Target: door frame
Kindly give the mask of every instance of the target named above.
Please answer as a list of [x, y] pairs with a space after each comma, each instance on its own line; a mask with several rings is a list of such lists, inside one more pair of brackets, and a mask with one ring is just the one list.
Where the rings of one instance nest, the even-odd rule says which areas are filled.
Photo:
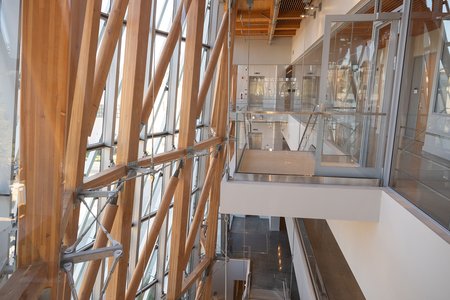
[[[395, 73], [396, 57], [398, 45], [398, 35], [402, 13], [396, 12], [388, 13], [366, 14], [340, 15], [329, 15], [325, 16], [325, 23], [323, 43], [321, 73], [319, 89], [319, 112], [324, 112], [324, 107], [328, 99], [327, 91], [328, 85], [328, 65], [330, 49], [330, 40], [331, 34], [340, 26], [332, 26], [333, 23], [358, 22], [373, 22], [373, 34], [378, 32], [386, 23], [391, 22], [391, 28], [388, 53], [388, 63], [393, 69], [387, 70], [385, 81], [389, 86], [386, 86], [383, 95], [384, 100], [391, 98], [393, 88], [393, 84]], [[387, 125], [388, 121], [387, 119], [380, 134], [383, 140], [383, 144], [377, 148], [377, 163], [376, 167], [341, 167], [337, 166], [333, 167], [321, 165], [322, 159], [324, 132], [324, 120], [323, 115], [319, 115], [315, 159], [315, 174], [319, 176], [353, 177], [364, 178], [382, 178], [384, 161], [380, 161], [385, 152]], [[367, 93], [373, 92], [373, 74], [370, 74]], [[387, 114], [390, 109], [390, 104], [384, 102], [382, 114]], [[372, 64], [376, 63], [372, 58]], [[376, 51], [372, 54], [375, 55]]]

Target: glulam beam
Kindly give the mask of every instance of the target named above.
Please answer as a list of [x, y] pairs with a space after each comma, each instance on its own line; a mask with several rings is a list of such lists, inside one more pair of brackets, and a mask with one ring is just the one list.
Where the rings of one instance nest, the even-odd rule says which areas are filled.
[[41, 286], [50, 288], [52, 298], [58, 299], [58, 281], [60, 273], [59, 257], [62, 238], [60, 224], [62, 207], [63, 183], [62, 167], [64, 159], [67, 106], [68, 105], [70, 61], [69, 57], [70, 35], [69, 21], [70, 11], [67, 1], [59, 0], [22, 0], [21, 46], [21, 73], [20, 116], [27, 116], [20, 119], [20, 148], [19, 179], [25, 186], [27, 199], [22, 203], [17, 242], [18, 268], [25, 268], [39, 261], [45, 263], [44, 272], [39, 279], [45, 281]]
[[[67, 233], [65, 237], [65, 243], [70, 245], [76, 238], [78, 224], [79, 206], [74, 199], [75, 191], [81, 184], [83, 180], [87, 143], [87, 139], [89, 134], [86, 124], [89, 113], [88, 107], [92, 94], [93, 82], [95, 66], [100, 16], [101, 0], [88, 0], [86, 4], [86, 9], [84, 21], [82, 38], [75, 83], [73, 100], [71, 110], [71, 118], [69, 122], [69, 126], [64, 163], [64, 192], [72, 196], [64, 198], [69, 203], [64, 203], [64, 209], [68, 209], [70, 213], [62, 215], [69, 216]], [[62, 224], [66, 224], [66, 220], [62, 220]]]
[[38, 299], [38, 298], [42, 292], [42, 290], [46, 283], [45, 279], [47, 276], [46, 272], [47, 270], [47, 265], [42, 262], [37, 262], [39, 263], [34, 263], [26, 267], [20, 268], [15, 271], [9, 279], [7, 283], [3, 285], [0, 289], [0, 299]]
[[[66, 149], [64, 163], [64, 193], [67, 197], [63, 197], [63, 213], [60, 225], [65, 233], [63, 242], [67, 245], [71, 245], [76, 239], [78, 228], [78, 223], [80, 208], [78, 201], [75, 197], [77, 188], [82, 184], [84, 172], [84, 164], [86, 155], [87, 139], [89, 134], [86, 121], [89, 115], [89, 104], [92, 94], [97, 47], [100, 16], [101, 0], [86, 0], [84, 18], [79, 55], [71, 107]], [[64, 290], [62, 297], [65, 299], [70, 299], [71, 290], [67, 276], [63, 282]]]
[[[130, 2], [128, 9], [127, 28], [127, 34], [125, 44], [124, 65], [121, 100], [121, 110], [119, 124], [119, 130], [117, 150], [117, 164], [127, 164], [137, 160], [139, 144], [139, 136], [141, 128], [139, 120], [142, 112], [142, 103], [144, 90], [145, 72], [149, 33], [151, 0], [135, 0]], [[135, 187], [135, 180], [129, 180], [124, 183], [123, 189], [119, 194], [118, 203], [118, 207], [112, 231], [112, 236], [123, 246], [123, 253], [118, 263], [107, 288], [106, 293], [106, 299], [123, 299], [125, 296], [125, 289], [127, 278], [128, 263], [130, 248], [131, 225], [133, 206]]]
[[[203, 30], [205, 6], [205, 0], [193, 0], [190, 10], [187, 16], [186, 43], [185, 50], [184, 69], [182, 98], [180, 114], [180, 127], [178, 145], [178, 149], [193, 147], [195, 138], [196, 108], [198, 101], [199, 84], [197, 79], [200, 73]], [[184, 166], [180, 174], [180, 180], [175, 195], [173, 213], [172, 231], [169, 264], [169, 279], [167, 299], [172, 300], [178, 299], [181, 293], [183, 276], [183, 264], [182, 260], [184, 253], [191, 189], [193, 159], [191, 158], [185, 160]]]
[[109, 15], [103, 37], [99, 46], [98, 51], [97, 61], [95, 65], [94, 88], [91, 101], [90, 102], [90, 112], [87, 123], [88, 125], [89, 131], [91, 131], [95, 121], [98, 108], [100, 104], [103, 92], [114, 54], [118, 40], [121, 34], [123, 25], [124, 16], [128, 6], [129, 0], [114, 0]]
[[[230, 39], [229, 43], [224, 43], [220, 60], [219, 75], [217, 79], [214, 100], [213, 111], [211, 121], [211, 127], [216, 133], [218, 137], [225, 138], [227, 135], [228, 114], [229, 88], [228, 82], [230, 78], [228, 71], [231, 70], [228, 65], [228, 61], [233, 61], [233, 53], [236, 18], [236, 4], [231, 11], [231, 20]], [[217, 238], [220, 190], [223, 169], [229, 149], [225, 148], [225, 150], [220, 152], [215, 170], [213, 181], [211, 188], [209, 206], [207, 220], [206, 241], [205, 250], [207, 258], [213, 259], [215, 255], [216, 244]], [[210, 275], [205, 279], [203, 299], [211, 299], [212, 295], [212, 272], [209, 272]]]
[[89, 177], [85, 178], [83, 184], [82, 189], [86, 190], [89, 189], [94, 189], [102, 187], [112, 183], [126, 176], [127, 175], [128, 167], [125, 165], [116, 165]]
[[[84, 183], [82, 187], [83, 190], [92, 189], [98, 189], [116, 181], [126, 176], [129, 169], [130, 169], [128, 165], [121, 164], [112, 167], [84, 179]], [[143, 157], [132, 163], [140, 167], [145, 167], [156, 166], [180, 159], [184, 158], [189, 152], [185, 149], [178, 149], [166, 152], [147, 157]], [[211, 147], [216, 147], [222, 143], [223, 139], [216, 137], [212, 137], [210, 138], [195, 144], [192, 148], [193, 151], [199, 151], [207, 149]]]
[[187, 291], [195, 282], [195, 281], [199, 279], [205, 270], [213, 265], [213, 260], [210, 258], [204, 257], [200, 262], [194, 269], [183, 281], [182, 289], [181, 290], [180, 294], [187, 292]]

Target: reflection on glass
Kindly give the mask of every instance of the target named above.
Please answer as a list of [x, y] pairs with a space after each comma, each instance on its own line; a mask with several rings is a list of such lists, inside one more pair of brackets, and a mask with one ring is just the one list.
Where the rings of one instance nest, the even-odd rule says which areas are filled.
[[[448, 17], [448, 7], [444, 4], [436, 5], [429, 1], [413, 1], [406, 51], [396, 134], [395, 150], [390, 184], [394, 189], [446, 228], [450, 230], [450, 129], [449, 104], [449, 54], [448, 43], [450, 32]], [[441, 17], [436, 18], [433, 14], [437, 14]]]
[[374, 47], [372, 37], [372, 22], [349, 22], [335, 25], [340, 25], [338, 29], [333, 32], [330, 41], [330, 47], [328, 71], [327, 102], [331, 107], [342, 108], [354, 108], [359, 111], [364, 110], [367, 91], [369, 84], [369, 77], [372, 65], [372, 55], [374, 51]]
[[333, 24], [337, 29], [330, 34], [330, 50], [328, 56], [328, 75], [326, 89], [326, 100], [321, 99], [325, 109], [332, 116], [324, 118], [323, 129], [323, 139], [321, 159], [321, 165], [328, 167], [353, 167], [376, 168], [378, 174], [381, 174], [381, 167], [384, 157], [382, 148], [384, 143], [384, 133], [386, 129], [384, 113], [387, 102], [384, 98], [386, 77], [389, 73], [387, 67], [391, 27], [391, 23], [355, 22], [344, 22]]
[[445, 114], [450, 114], [450, 20], [443, 20], [441, 26], [441, 31], [443, 31], [442, 40], [442, 47], [440, 48], [441, 52], [439, 63], [439, 69], [437, 73], [437, 89], [434, 108], [434, 113]]

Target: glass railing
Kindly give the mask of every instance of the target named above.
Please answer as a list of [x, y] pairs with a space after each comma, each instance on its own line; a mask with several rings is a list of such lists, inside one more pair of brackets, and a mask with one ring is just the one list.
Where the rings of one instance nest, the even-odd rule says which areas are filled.
[[415, 128], [400, 126], [398, 137], [398, 146], [394, 151], [395, 161], [392, 167], [391, 187], [421, 209], [439, 223], [450, 231], [450, 137], [443, 134], [436, 134], [431, 132], [427, 129], [419, 130]]
[[234, 122], [236, 140], [235, 147], [235, 160], [234, 171], [242, 174], [289, 175], [317, 177], [381, 179], [382, 169], [384, 164], [386, 127], [386, 114], [381, 112], [382, 107], [379, 103], [380, 99], [376, 96], [353, 95], [351, 88], [328, 99], [319, 99], [320, 66], [303, 64], [304, 65], [239, 65], [234, 89], [236, 100], [235, 110], [230, 121]]
[[250, 174], [345, 177], [356, 178], [381, 178], [384, 159], [386, 114], [380, 113], [363, 113], [351, 108], [320, 108], [314, 105], [310, 110], [292, 111], [242, 109], [231, 114], [236, 127], [235, 160], [235, 172]]

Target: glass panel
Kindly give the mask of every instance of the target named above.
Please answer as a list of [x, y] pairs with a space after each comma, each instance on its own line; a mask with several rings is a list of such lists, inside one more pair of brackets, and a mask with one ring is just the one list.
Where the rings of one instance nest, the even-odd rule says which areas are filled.
[[111, 9], [111, 0], [102, 0], [101, 11], [101, 12], [105, 13], [109, 13]]
[[[142, 251], [150, 231], [154, 220], [154, 218], [150, 218], [150, 219], [145, 221], [141, 223], [140, 237], [139, 242], [140, 240], [139, 247], [139, 253], [143, 252]], [[153, 257], [155, 253], [152, 254], [152, 259], [157, 259], [155, 258], [157, 257], [153, 258]]]
[[156, 28], [163, 31], [168, 32], [172, 23], [173, 7], [175, 1], [171, 0], [164, 0], [160, 1], [157, 1], [156, 16]]
[[[165, 131], [166, 125], [167, 114], [168, 96], [168, 85], [163, 85], [160, 90], [157, 97], [153, 107], [152, 111], [148, 120], [148, 134], [150, 135], [153, 133], [160, 133]], [[162, 82], [167, 82], [169, 74], [169, 70], [168, 69]]]
[[[209, 50], [205, 48], [203, 48], [202, 55], [202, 60], [200, 72], [200, 76], [199, 83], [200, 81], [200, 86], [203, 81], [207, 65], [207, 61], [209, 53], [208, 54]], [[203, 109], [202, 111], [199, 118], [197, 119], [196, 124], [199, 125], [204, 123], [203, 116]], [[208, 93], [205, 101], [206, 104], [206, 101], [211, 101], [213, 98], [213, 93], [211, 93], [209, 99], [208, 98]], [[210, 86], [214, 86], [213, 82]], [[210, 90], [212, 90], [211, 87]]]
[[180, 115], [181, 104], [182, 98], [183, 81], [184, 67], [185, 46], [185, 42], [181, 42], [180, 53], [180, 57], [178, 81], [177, 99], [176, 106], [176, 129], [179, 129]]
[[168, 288], [168, 276], [167, 274], [164, 278], [163, 289], [164, 293], [167, 294]]
[[211, 0], [208, 0], [207, 4], [205, 8], [204, 24], [203, 37], [203, 43], [205, 44], [209, 44], [210, 28], [211, 9]]
[[104, 93], [103, 93], [101, 101], [99, 105], [99, 106], [94, 124], [90, 135], [88, 138], [88, 145], [90, 145], [101, 142], [102, 141], [103, 127], [104, 121], [103, 123], [104, 117]]
[[78, 237], [85, 233], [85, 235], [79, 244], [78, 248], [82, 247], [88, 244], [94, 240], [96, 233], [96, 229], [97, 227], [95, 222], [94, 224], [94, 216], [90, 213], [97, 214], [98, 200], [94, 200], [93, 198], [87, 197], [84, 199], [88, 207], [82, 203], [80, 206], [79, 224], [78, 231]]
[[165, 137], [162, 137], [158, 138], [149, 138], [147, 142], [146, 149], [147, 155], [148, 155], [156, 154], [164, 152], [165, 146]]
[[199, 163], [199, 159], [197, 156], [194, 160], [192, 183], [192, 189], [190, 190], [194, 191], [198, 186], [198, 173]]
[[336, 23], [331, 26], [341, 26], [331, 34], [330, 43], [330, 52], [328, 58], [328, 74], [327, 97], [327, 103], [331, 107], [339, 109], [342, 108], [352, 108], [361, 111], [364, 109], [369, 77], [372, 65], [372, 56], [374, 49], [374, 45], [372, 39], [372, 22], [350, 22], [346, 23]]
[[153, 285], [147, 290], [143, 293], [137, 297], [136, 298], [136, 299], [141, 300], [152, 300], [156, 299], [156, 285]]
[[[353, 21], [332, 23], [330, 28], [338, 28], [330, 33], [330, 52], [323, 54], [328, 61], [327, 74], [321, 74], [327, 77], [325, 89], [326, 99], [321, 99], [321, 110], [326, 113], [320, 121], [320, 134], [323, 138], [318, 142], [321, 149], [318, 168], [318, 173], [323, 175], [369, 177], [379, 177], [384, 159], [384, 151], [386, 124], [386, 113], [388, 105], [384, 98], [386, 94], [390, 96], [390, 90], [386, 90], [386, 79], [393, 73], [393, 68], [388, 68], [388, 63], [394, 54], [393, 49], [389, 48], [391, 37], [392, 24], [387, 22], [384, 24], [380, 22], [365, 21], [351, 22]], [[332, 168], [340, 168], [333, 171]]]
[[448, 42], [450, 33], [448, 8], [446, 4], [435, 1], [420, 0], [412, 2], [412, 11], [407, 41], [396, 131], [396, 137], [390, 184], [394, 189], [421, 209], [445, 228], [450, 229], [450, 140], [449, 89], [449, 56]]
[[118, 91], [117, 106], [116, 111], [115, 132], [114, 130], [115, 138], [116, 140], [118, 136], [120, 117], [121, 97], [122, 85], [123, 71], [124, 63], [125, 51], [126, 31], [126, 27], [123, 27], [123, 29], [121, 37], [121, 41], [120, 60], [119, 74]]
[[443, 20], [441, 26], [441, 30], [443, 31], [442, 40], [442, 46], [441, 51], [442, 51], [439, 62], [439, 69], [437, 73], [437, 90], [435, 98], [434, 112], [442, 114], [450, 114], [450, 42], [450, 20]]
[[162, 187], [162, 179], [163, 173], [159, 173], [154, 175], [156, 177], [150, 176], [145, 176], [144, 179], [145, 180], [143, 194], [142, 212], [142, 216], [145, 216], [156, 211], [159, 207], [162, 195], [161, 193]]
[[[19, 74], [18, 70], [19, 64], [18, 64], [20, 49], [20, 1], [1, 1], [0, 4], [0, 100], [0, 194], [5, 195], [10, 195], [10, 187], [14, 166], [14, 156], [18, 153], [19, 137], [19, 120], [15, 121], [17, 98], [19, 86], [18, 82]], [[9, 211], [5, 210], [0, 213], [0, 217], [9, 217]], [[14, 131], [16, 125], [16, 146], [14, 146]], [[2, 239], [0, 243], [8, 243]], [[22, 117], [27, 118], [27, 116]]]
[[99, 28], [99, 45], [100, 43], [100, 42], [104, 34], [104, 33], [106, 26], [106, 19], [102, 18], [100, 19]]
[[166, 246], [165, 265], [165, 271], [168, 271], [169, 265], [170, 250], [171, 240], [172, 228], [173, 214], [173, 210], [174, 209], [170, 208], [168, 214], [168, 221]]
[[87, 152], [86, 157], [85, 168], [84, 172], [85, 176], [91, 176], [101, 171], [101, 150], [93, 150]]
[[164, 50], [164, 46], [166, 41], [166, 37], [159, 34], [156, 34], [155, 39], [155, 44], [154, 53], [155, 59], [154, 57], [154, 62], [152, 65], [156, 68], [157, 63], [158, 63], [161, 56], [162, 51]]

